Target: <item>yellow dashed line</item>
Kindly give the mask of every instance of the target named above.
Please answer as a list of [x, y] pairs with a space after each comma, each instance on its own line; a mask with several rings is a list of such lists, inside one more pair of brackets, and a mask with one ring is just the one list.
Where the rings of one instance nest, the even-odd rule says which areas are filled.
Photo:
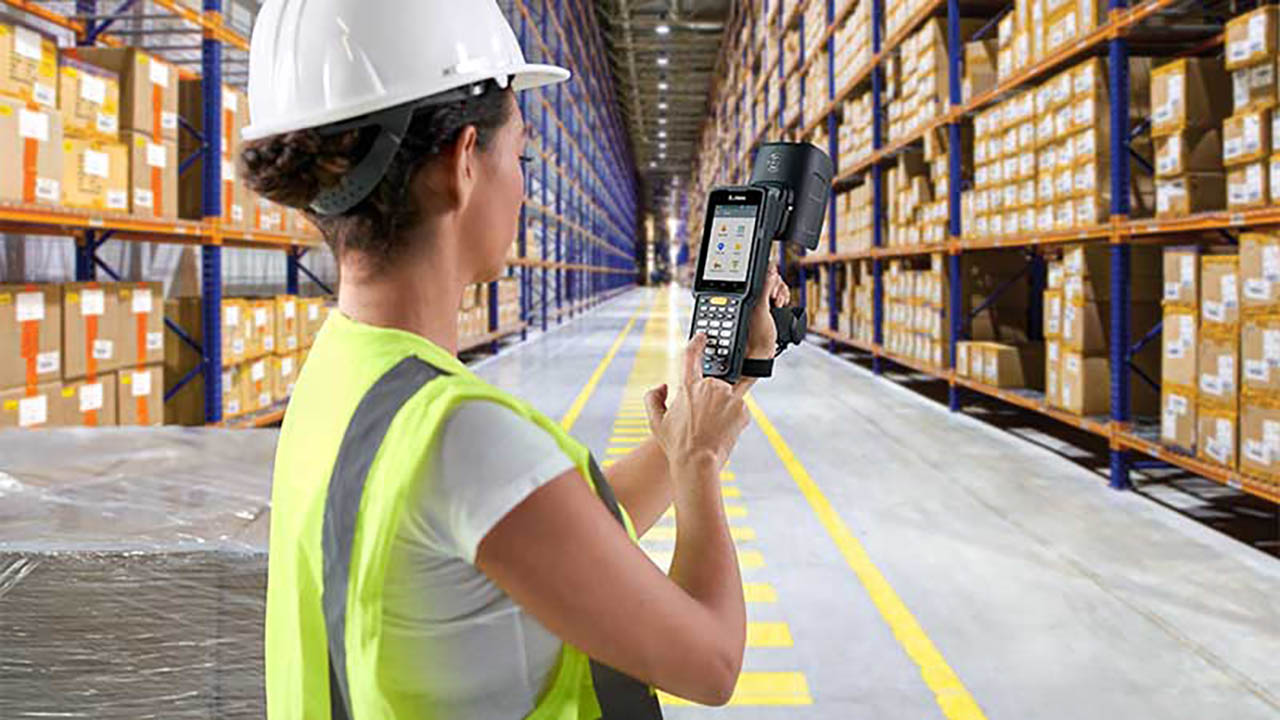
[[753, 648], [767, 648], [792, 647], [794, 643], [787, 622], [748, 622], [747, 627], [747, 633], [746, 646]]
[[722, 487], [722, 497], [727, 498], [740, 498], [741, 492], [739, 488], [735, 487]]
[[[804, 674], [797, 672], [744, 672], [740, 674], [736, 688], [728, 704], [744, 706], [749, 705], [788, 706], [811, 705], [812, 701]], [[678, 706], [690, 706], [695, 704], [659, 691], [659, 698], [663, 703]]]
[[748, 603], [777, 603], [777, 593], [771, 584], [763, 583], [744, 583], [743, 587], [744, 593], [744, 600]]

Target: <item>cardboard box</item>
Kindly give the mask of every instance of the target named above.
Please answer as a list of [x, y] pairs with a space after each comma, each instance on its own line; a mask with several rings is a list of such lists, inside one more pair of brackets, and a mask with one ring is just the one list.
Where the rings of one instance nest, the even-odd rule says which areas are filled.
[[1269, 164], [1269, 168], [1270, 198], [1272, 204], [1280, 204], [1280, 154], [1276, 154], [1271, 157]]
[[1196, 446], [1196, 431], [1197, 413], [1196, 400], [1194, 391], [1184, 387], [1163, 383], [1161, 391], [1161, 441], [1163, 445], [1181, 450], [1188, 453], [1194, 453]]
[[89, 63], [117, 75], [120, 79], [120, 128], [124, 131], [133, 131], [156, 144], [178, 144], [178, 125], [179, 75], [176, 67], [155, 58], [136, 48], [93, 48], [82, 47], [64, 52], [68, 57]]
[[0, 23], [0, 95], [51, 110], [57, 110], [57, 70], [58, 58], [56, 41], [51, 37], [24, 26]]
[[1231, 71], [1231, 77], [1233, 93], [1233, 112], [1238, 113], [1242, 111], [1273, 107], [1276, 103], [1276, 62], [1270, 58], [1255, 65], [1244, 67]]
[[1198, 401], [1203, 406], [1221, 407], [1235, 410], [1238, 406], [1240, 384], [1239, 377], [1240, 364], [1239, 359], [1240, 346], [1238, 337], [1234, 335], [1222, 337], [1202, 333], [1200, 340], [1200, 349], [1198, 363]]
[[55, 205], [62, 203], [62, 188], [64, 153], [61, 116], [53, 110], [30, 110], [19, 101], [0, 97], [0, 157], [12, 159], [11, 171], [0, 173], [0, 200], [23, 203], [39, 203]]
[[137, 367], [163, 363], [165, 359], [164, 330], [164, 309], [163, 284], [158, 282], [129, 282], [120, 284], [119, 291], [121, 324], [119, 338], [122, 367]]
[[246, 359], [258, 358], [272, 353], [276, 351], [275, 312], [275, 302], [271, 299], [253, 299], [248, 301], [249, 325], [246, 337]]
[[62, 366], [62, 297], [60, 285], [0, 284], [0, 389], [15, 388], [32, 388], [41, 383], [59, 379]]
[[309, 348], [314, 342], [329, 313], [324, 297], [299, 298], [301, 319], [300, 330], [300, 345], [305, 348]]
[[1271, 152], [1270, 121], [1270, 109], [1250, 110], [1232, 116], [1223, 121], [1223, 138], [1222, 161], [1225, 166], [1232, 167], [1262, 160], [1270, 156]]
[[[1105, 352], [1108, 346], [1111, 323], [1112, 304], [1108, 302], [1083, 301], [1079, 302], [1065, 302], [1063, 306], [1060, 338], [1065, 349], [1078, 351], [1087, 354], [1097, 354]], [[1137, 333], [1144, 333], [1146, 328], [1152, 327], [1159, 321], [1161, 314], [1160, 306], [1155, 303], [1136, 301], [1130, 304], [1129, 320], [1130, 328]]]
[[984, 363], [981, 381], [998, 388], [1025, 388], [1038, 389], [1043, 386], [1043, 346], [1038, 344], [1014, 346], [997, 343], [984, 343], [980, 345]]
[[96, 381], [78, 380], [63, 384], [55, 400], [59, 406], [55, 413], [61, 420], [61, 424], [90, 427], [106, 427], [118, 425], [117, 404], [117, 374], [113, 372], [101, 374]]
[[1198, 381], [1198, 362], [1199, 352], [1197, 314], [1195, 310], [1168, 305], [1165, 309], [1162, 331], [1162, 348], [1161, 377], [1162, 383], [1170, 383], [1186, 387], [1194, 387]]
[[249, 302], [243, 299], [228, 298], [222, 300], [222, 363], [224, 367], [241, 363], [248, 357], [252, 330]]
[[997, 62], [998, 49], [997, 42], [989, 39], [965, 43], [965, 56], [964, 75], [962, 85], [962, 95], [965, 102], [985, 93], [995, 87], [998, 73]]
[[1061, 408], [1078, 415], [1089, 416], [1109, 413], [1110, 389], [1110, 367], [1108, 357], [1089, 357], [1074, 351], [1064, 350], [1061, 375]]
[[1165, 247], [1163, 258], [1164, 291], [1162, 301], [1167, 305], [1173, 305], [1190, 308], [1197, 308], [1199, 304], [1199, 287], [1200, 254], [1197, 246]]
[[224, 368], [222, 379], [223, 403], [223, 419], [231, 419], [247, 413], [251, 411], [249, 401], [249, 378], [247, 364], [243, 363]]
[[262, 357], [255, 360], [246, 361], [243, 366], [247, 378], [246, 411], [251, 413], [269, 408], [273, 404], [272, 387], [270, 368], [270, 358]]
[[1227, 174], [1227, 209], [1246, 209], [1264, 206], [1269, 202], [1270, 190], [1268, 179], [1269, 163], [1259, 161], [1231, 168]]
[[119, 142], [120, 91], [118, 78], [115, 74], [71, 58], [64, 58], [59, 70], [59, 104], [65, 136], [108, 142]]
[[274, 350], [282, 354], [297, 352], [300, 346], [300, 331], [299, 300], [296, 296], [280, 295], [274, 299]]
[[955, 362], [955, 372], [958, 377], [966, 378], [970, 377], [970, 371], [971, 343], [967, 341], [957, 341], [955, 348], [956, 355]]
[[166, 141], [157, 144], [142, 134], [125, 132], [130, 151], [129, 168], [130, 210], [133, 215], [162, 218], [176, 218], [178, 214], [178, 162], [176, 142]]
[[1265, 6], [1228, 20], [1224, 34], [1226, 69], [1233, 70], [1275, 58], [1277, 46], [1277, 8], [1273, 6]]
[[86, 377], [94, 379], [97, 375], [115, 370], [122, 366], [122, 354], [119, 345], [119, 335], [121, 312], [118, 286], [110, 283], [87, 282], [83, 283], [67, 283], [62, 286], [63, 347], [64, 351], [63, 379], [68, 381]]
[[39, 384], [32, 390], [22, 388], [0, 391], [0, 429], [11, 428], [20, 428], [27, 429], [65, 425], [59, 412], [61, 408], [59, 401], [62, 385], [58, 380]]
[[1223, 172], [1223, 147], [1221, 130], [1217, 128], [1191, 128], [1155, 138], [1155, 164], [1157, 177], [1172, 177], [1194, 172]]
[[250, 209], [252, 216], [249, 224], [249, 228], [256, 231], [277, 232], [284, 232], [284, 208], [277, 204], [265, 198], [251, 194]]
[[1156, 217], [1163, 218], [1183, 217], [1195, 213], [1221, 210], [1226, 207], [1227, 194], [1225, 173], [1189, 173], [1181, 176], [1160, 178], [1156, 178]]
[[1201, 293], [1200, 297], [1201, 323], [1206, 327], [1216, 327], [1220, 329], [1230, 329], [1239, 325], [1238, 259], [1237, 255], [1202, 255], [1201, 260]]
[[140, 369], [121, 369], [118, 374], [118, 402], [119, 424], [123, 426], [158, 426], [163, 424], [165, 411], [164, 404], [164, 376], [163, 367], [158, 364]]
[[1230, 468], [1236, 467], [1237, 441], [1236, 433], [1238, 416], [1235, 411], [1199, 405], [1197, 409], [1197, 455], [1202, 459]]
[[129, 159], [127, 146], [118, 142], [106, 142], [84, 139], [68, 138], [63, 141], [64, 156], [62, 188], [64, 205], [71, 208], [125, 213], [129, 211]]
[[1280, 312], [1280, 236], [1267, 233], [1247, 232], [1240, 235], [1239, 249], [1241, 308], [1243, 313]]
[[1240, 453], [1239, 466], [1241, 471], [1253, 476], [1273, 480], [1280, 478], [1280, 406], [1273, 400], [1264, 400], [1260, 398], [1250, 398], [1244, 402], [1240, 418], [1239, 434], [1240, 438]]
[[1246, 317], [1242, 324], [1240, 345], [1242, 376], [1242, 387], [1245, 392], [1255, 394], [1261, 393], [1272, 394], [1280, 399], [1280, 315]]
[[[248, 101], [243, 92], [224, 85], [222, 92], [221, 145], [220, 175], [222, 179], [220, 222], [229, 227], [242, 228], [247, 226], [251, 217], [250, 211], [253, 200], [247, 186], [240, 180], [236, 168], [241, 145], [239, 136], [248, 122]], [[203, 156], [199, 156], [179, 179], [180, 205], [180, 216], [189, 219], [203, 219]], [[203, 132], [204, 95], [201, 80], [195, 79], [181, 81], [179, 106], [181, 113], [199, 132]], [[189, 157], [200, 148], [200, 143], [189, 133], [181, 133], [180, 138], [179, 157]]]
[[1230, 104], [1231, 84], [1220, 58], [1179, 58], [1156, 68], [1151, 73], [1152, 136], [1161, 136], [1189, 128], [1209, 128], [1220, 124]]
[[1061, 339], [1063, 329], [1062, 320], [1064, 307], [1062, 290], [1046, 290], [1043, 294], [1043, 333], [1046, 339]]
[[1046, 340], [1045, 346], [1046, 350], [1045, 357], [1045, 402], [1052, 407], [1060, 407], [1062, 403], [1061, 395], [1062, 379], [1062, 350], [1060, 342], [1056, 340]]
[[292, 394], [297, 377], [298, 367], [298, 356], [294, 354], [270, 356], [271, 390], [273, 402], [278, 403], [285, 402]]

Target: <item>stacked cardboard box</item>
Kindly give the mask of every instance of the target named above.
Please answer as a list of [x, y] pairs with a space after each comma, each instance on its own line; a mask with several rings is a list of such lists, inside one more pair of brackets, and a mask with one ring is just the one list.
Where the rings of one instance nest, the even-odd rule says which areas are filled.
[[1167, 446], [1192, 455], [1196, 450], [1198, 365], [1199, 354], [1200, 256], [1198, 248], [1191, 246], [1165, 249], [1163, 264], [1163, 305], [1161, 383], [1161, 441]]
[[959, 377], [965, 377], [997, 388], [1008, 389], [1037, 389], [1045, 383], [1040, 371], [1046, 366], [1043, 358], [1044, 346], [1037, 343], [1014, 345], [985, 341], [958, 341], [956, 347], [956, 372]]
[[[240, 134], [248, 122], [248, 101], [243, 92], [225, 85], [222, 90], [221, 147], [220, 174], [222, 183], [220, 188], [221, 210], [218, 221], [225, 227], [246, 228], [252, 217], [250, 210], [254, 202], [248, 189], [239, 178], [236, 169], [240, 148]], [[203, 219], [203, 156], [199, 156], [180, 180], [180, 210], [182, 218]], [[198, 131], [203, 132], [204, 94], [201, 80], [182, 80], [180, 88], [180, 106], [182, 115]], [[180, 145], [181, 157], [190, 157], [201, 147], [199, 141], [189, 133], [182, 133]]]
[[119, 141], [119, 115], [120, 91], [118, 77], [113, 73], [72, 58], [64, 58], [59, 71], [59, 103], [64, 135], [62, 192], [64, 206], [83, 209], [127, 212], [129, 208], [129, 147]]
[[515, 277], [506, 277], [497, 281], [498, 289], [498, 327], [503, 329], [514, 327], [520, 323], [520, 290], [519, 279]]
[[459, 343], [464, 346], [489, 333], [489, 306], [487, 285], [478, 284], [469, 286], [464, 293], [459, 311]]
[[[888, 137], [891, 142], [908, 136], [942, 117], [950, 106], [949, 83], [949, 68], [947, 48], [947, 24], [944, 19], [935, 18], [925, 22], [918, 30], [904, 38], [899, 50], [896, 74], [900, 73], [901, 91], [887, 101]], [[962, 20], [960, 32], [962, 38], [968, 38], [982, 26], [983, 22]]]
[[965, 43], [965, 56], [964, 75], [962, 81], [962, 102], [967, 103], [993, 89], [997, 83], [997, 63], [998, 41], [993, 39], [982, 39]]
[[1175, 217], [1224, 207], [1226, 199], [1226, 180], [1223, 170], [1220, 127], [1229, 103], [1230, 83], [1220, 58], [1182, 58], [1157, 67], [1151, 74], [1151, 134], [1156, 138], [1157, 214], [1162, 217]]
[[842, 95], [842, 90], [849, 87], [855, 77], [869, 65], [872, 56], [871, 9], [872, 3], [868, 0], [851, 0], [857, 5], [835, 32], [835, 87], [838, 97]]
[[944, 367], [949, 334], [945, 304], [946, 292], [945, 256], [936, 252], [930, 259], [927, 269], [909, 270], [900, 259], [891, 261], [885, 277], [885, 347], [889, 352], [904, 356], [938, 368]]
[[867, 159], [873, 151], [873, 135], [872, 96], [870, 92], [864, 92], [856, 97], [846, 100], [842, 106], [842, 118], [838, 133], [838, 160], [840, 168], [848, 169]]
[[836, 253], [859, 252], [870, 250], [873, 245], [873, 210], [871, 186], [870, 182], [866, 182], [836, 196]]
[[35, 109], [57, 111], [57, 45], [53, 38], [27, 27], [0, 22], [0, 95], [12, 98]]
[[1241, 332], [1241, 390], [1239, 435], [1240, 441], [1239, 466], [1242, 471], [1273, 481], [1280, 477], [1280, 237], [1272, 233], [1243, 233], [1240, 239], [1239, 256], [1242, 325]]
[[1239, 407], [1240, 345], [1239, 257], [1233, 253], [1201, 256], [1199, 354], [1197, 360], [1196, 448], [1199, 457], [1233, 468], [1237, 465], [1237, 431]]
[[37, 427], [59, 424], [56, 399], [61, 391], [62, 306], [60, 289], [55, 285], [0, 285], [0, 428], [21, 427]]
[[0, 174], [0, 200], [25, 203], [61, 204], [64, 171], [63, 121], [58, 109], [58, 65], [57, 46], [53, 39], [27, 27], [0, 23], [0, 156], [13, 159], [17, 171]]

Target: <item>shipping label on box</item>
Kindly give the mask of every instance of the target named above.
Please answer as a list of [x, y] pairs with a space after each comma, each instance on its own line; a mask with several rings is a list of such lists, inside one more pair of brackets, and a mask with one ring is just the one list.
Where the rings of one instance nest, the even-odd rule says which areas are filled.
[[1200, 255], [1197, 246], [1165, 248], [1163, 256], [1163, 267], [1164, 289], [1162, 299], [1164, 303], [1191, 308], [1197, 307], [1199, 302], [1199, 283]]
[[1198, 365], [1198, 396], [1201, 403], [1233, 409], [1237, 407], [1239, 388], [1239, 345], [1235, 336], [1223, 338], [1205, 335], [1201, 337]]
[[1194, 391], [1165, 382], [1161, 388], [1161, 440], [1163, 445], [1189, 452], [1195, 451], [1197, 417]]
[[1234, 411], [1200, 405], [1197, 409], [1197, 454], [1201, 458], [1229, 468], [1234, 468], [1236, 464], [1236, 434], [1237, 416]]
[[17, 388], [33, 388], [38, 384], [59, 378], [62, 367], [62, 309], [61, 288], [55, 284], [0, 284], [0, 389]]
[[1248, 474], [1273, 480], [1280, 476], [1280, 408], [1271, 399], [1251, 398], [1244, 401], [1240, 421], [1240, 469]]
[[57, 205], [62, 202], [62, 183], [64, 172], [64, 154], [61, 116], [57, 112], [30, 109], [18, 101], [0, 97], [0, 156], [13, 160], [13, 171], [0, 174], [0, 200], [22, 203], [35, 203]]
[[57, 109], [57, 44], [53, 38], [24, 26], [0, 23], [0, 95], [52, 110]]

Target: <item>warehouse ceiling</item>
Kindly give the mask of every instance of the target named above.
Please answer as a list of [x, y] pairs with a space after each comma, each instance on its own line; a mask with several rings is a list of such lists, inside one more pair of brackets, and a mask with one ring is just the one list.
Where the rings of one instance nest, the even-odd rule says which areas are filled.
[[683, 216], [679, 210], [679, 184], [688, 182], [707, 111], [713, 72], [733, 0], [597, 0], [599, 15], [609, 43], [610, 57], [644, 188], [644, 205], [659, 214]]

